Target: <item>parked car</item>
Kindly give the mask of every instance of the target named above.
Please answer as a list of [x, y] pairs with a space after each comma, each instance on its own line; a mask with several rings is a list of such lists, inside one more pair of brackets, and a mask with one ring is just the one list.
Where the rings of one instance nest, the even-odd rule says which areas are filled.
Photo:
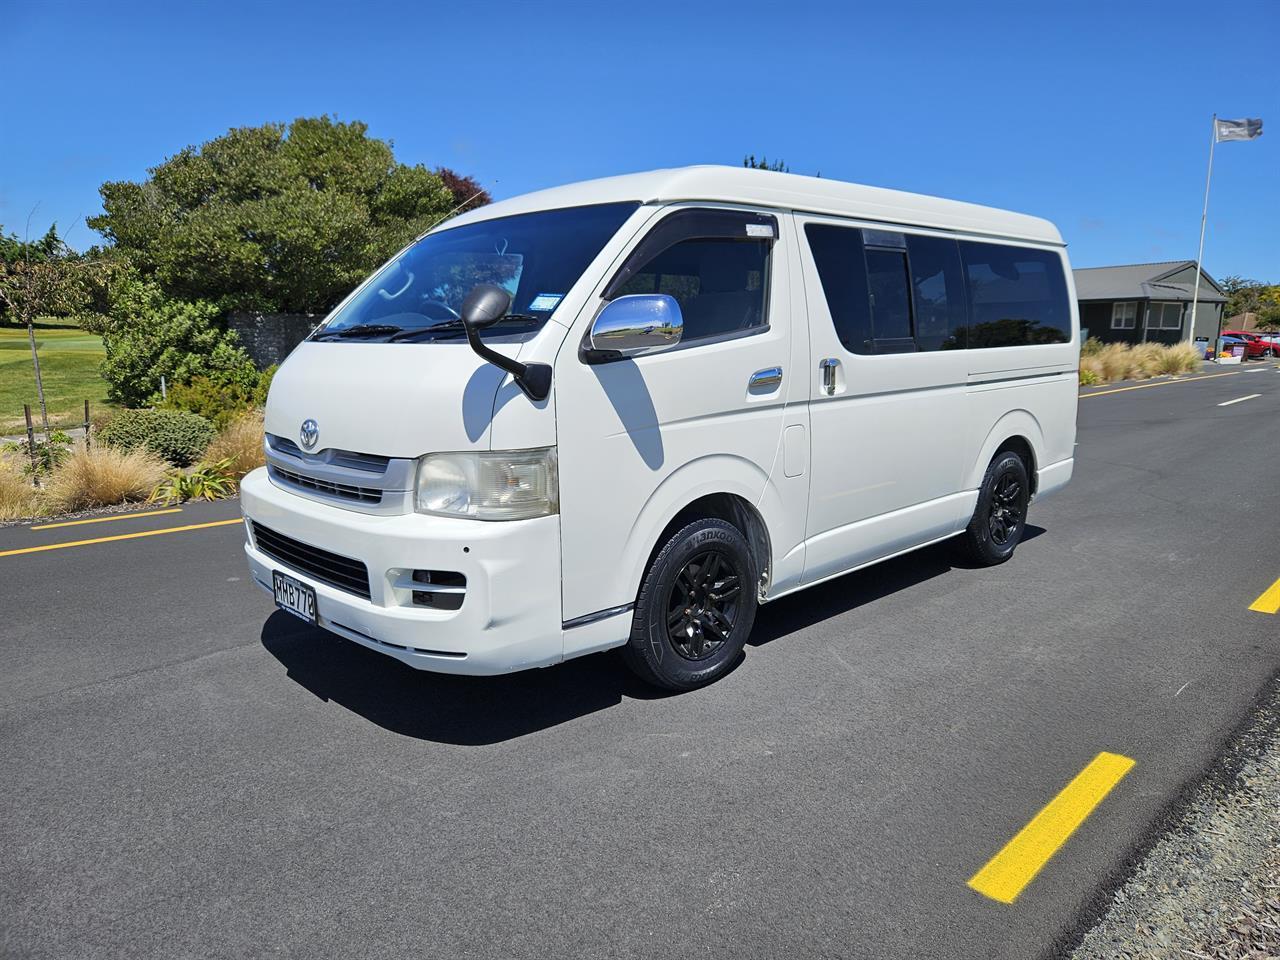
[[1272, 345], [1263, 340], [1259, 334], [1242, 331], [1229, 330], [1222, 333], [1224, 337], [1230, 336], [1244, 342], [1246, 346], [1246, 359], [1264, 357], [1270, 354]]
[[759, 605], [907, 551], [957, 535], [980, 565], [1006, 561], [1025, 532], [1028, 502], [1061, 488], [1072, 477], [1078, 391], [1079, 324], [1065, 245], [1056, 226], [1036, 217], [836, 181], [729, 167], [691, 167], [591, 181], [504, 200], [450, 219], [409, 246], [355, 290], [280, 367], [266, 403], [266, 465], [244, 478], [242, 499], [251, 576], [285, 611], [414, 668], [459, 674], [495, 674], [548, 665], [616, 646], [646, 681], [678, 691], [716, 680], [738, 661]]
[[1280, 358], [1280, 333], [1274, 333], [1270, 334], [1261, 334], [1259, 338], [1268, 344], [1268, 348], [1267, 355], [1274, 358]]

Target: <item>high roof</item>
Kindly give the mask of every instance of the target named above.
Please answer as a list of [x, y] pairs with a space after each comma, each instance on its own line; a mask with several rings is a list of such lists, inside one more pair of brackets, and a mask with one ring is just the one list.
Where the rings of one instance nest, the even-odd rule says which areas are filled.
[[[1132, 300], [1149, 299], [1173, 301], [1192, 301], [1194, 294], [1194, 273], [1197, 261], [1191, 260], [1172, 261], [1074, 269], [1073, 273], [1078, 300]], [[1205, 302], [1225, 302], [1226, 298], [1214, 279], [1201, 270], [1202, 281], [1199, 292], [1199, 300]], [[1175, 281], [1170, 278], [1191, 270], [1190, 284], [1183, 279]]]
[[940, 228], [1062, 246], [1061, 234], [1053, 224], [1040, 218], [962, 202], [820, 178], [738, 167], [708, 165], [666, 169], [586, 181], [526, 194], [478, 208], [448, 222], [446, 228], [496, 217], [540, 210], [624, 201], [651, 203], [694, 201], [744, 204], [857, 218], [906, 225]]

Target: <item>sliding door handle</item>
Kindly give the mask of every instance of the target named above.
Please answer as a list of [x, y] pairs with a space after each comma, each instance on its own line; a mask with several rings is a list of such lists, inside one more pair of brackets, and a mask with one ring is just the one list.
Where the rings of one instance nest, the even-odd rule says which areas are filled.
[[840, 365], [840, 360], [833, 358], [824, 358], [819, 364], [821, 376], [822, 388], [827, 395], [834, 395], [836, 391], [836, 376], [837, 370]]

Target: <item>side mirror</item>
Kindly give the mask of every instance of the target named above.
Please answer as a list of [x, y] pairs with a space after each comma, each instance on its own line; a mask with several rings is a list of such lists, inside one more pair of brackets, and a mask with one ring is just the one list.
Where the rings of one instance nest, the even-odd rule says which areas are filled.
[[512, 297], [504, 288], [491, 284], [478, 284], [468, 294], [461, 306], [459, 314], [464, 325], [469, 328], [482, 329], [492, 325], [502, 318], [510, 308]]
[[640, 356], [675, 347], [681, 340], [683, 329], [683, 318], [678, 302], [670, 295], [650, 294], [621, 296], [608, 303], [595, 318], [588, 336], [586, 359], [597, 362]]
[[479, 284], [470, 291], [462, 304], [459, 312], [470, 348], [484, 360], [511, 374], [519, 387], [531, 400], [544, 401], [549, 395], [552, 378], [552, 368], [546, 363], [524, 364], [489, 348], [480, 338], [479, 331], [498, 322], [509, 310], [512, 299], [510, 293], [501, 287], [491, 284]]

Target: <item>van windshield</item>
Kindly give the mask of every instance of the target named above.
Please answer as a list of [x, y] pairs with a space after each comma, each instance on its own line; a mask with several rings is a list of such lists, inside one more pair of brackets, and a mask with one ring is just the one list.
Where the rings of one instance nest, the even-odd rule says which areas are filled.
[[458, 312], [468, 293], [479, 283], [495, 284], [512, 293], [512, 304], [506, 317], [483, 331], [485, 339], [529, 335], [542, 326], [591, 261], [639, 204], [629, 202], [541, 211], [489, 220], [428, 234], [383, 268], [366, 286], [310, 337], [314, 340], [407, 341], [419, 342], [465, 336]]

